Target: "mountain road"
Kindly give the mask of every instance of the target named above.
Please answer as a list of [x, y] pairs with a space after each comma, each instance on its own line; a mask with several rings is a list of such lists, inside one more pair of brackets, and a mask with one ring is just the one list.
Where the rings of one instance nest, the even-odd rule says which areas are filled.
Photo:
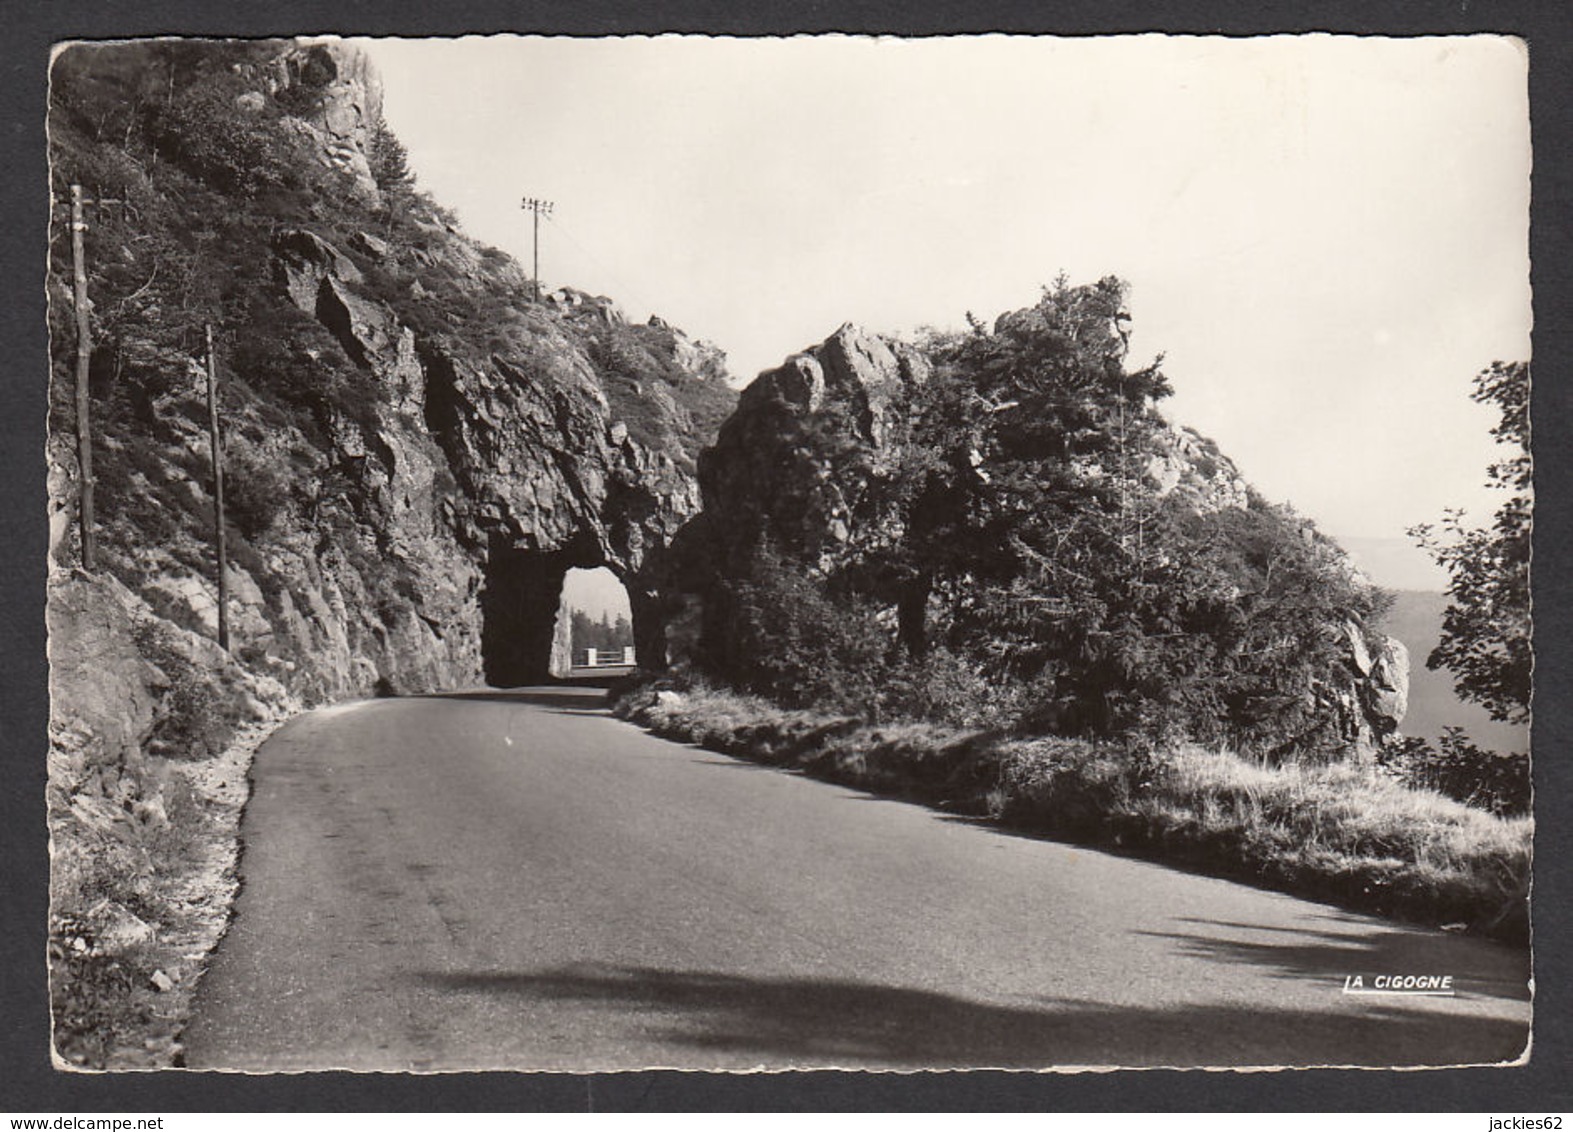
[[[1527, 952], [1479, 939], [1425, 930], [1110, 853], [1029, 837], [656, 738], [605, 713], [598, 689], [486, 690], [360, 702], [310, 712], [286, 724], [258, 750], [243, 828], [242, 882], [235, 918], [203, 977], [183, 1043], [188, 1067], [251, 1070], [538, 1070], [1148, 1066], [1427, 1065], [1513, 1061], [1525, 1051], [1530, 1013]], [[1347, 978], [1407, 975], [1451, 976], [1451, 995], [1346, 994]]]

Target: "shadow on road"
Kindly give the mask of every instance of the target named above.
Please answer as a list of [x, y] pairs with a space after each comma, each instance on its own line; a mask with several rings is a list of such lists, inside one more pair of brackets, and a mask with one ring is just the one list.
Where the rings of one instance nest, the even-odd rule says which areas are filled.
[[605, 707], [607, 693], [604, 688], [569, 686], [557, 687], [537, 687], [510, 689], [480, 689], [469, 691], [434, 693], [411, 698], [424, 699], [443, 699], [512, 704], [526, 704], [538, 706], [575, 709], [583, 712], [600, 711]]
[[[1331, 922], [1348, 924], [1349, 931], [1322, 931], [1273, 928], [1188, 917], [1181, 922], [1198, 925], [1201, 932], [1144, 932], [1140, 934], [1178, 941], [1186, 953], [1203, 958], [1266, 969], [1285, 979], [1326, 979], [1354, 975], [1411, 974], [1453, 975], [1460, 995], [1529, 1001], [1530, 953], [1484, 942], [1466, 941], [1433, 932], [1396, 929], [1373, 929], [1363, 922], [1329, 917]], [[1522, 962], [1522, 968], [1510, 977], [1467, 977], [1454, 967], [1466, 942], [1501, 955], [1504, 960]], [[1218, 934], [1217, 928], [1230, 933], [1249, 932], [1280, 933], [1288, 938], [1242, 939]]]
[[548, 970], [456, 973], [429, 972], [416, 976], [424, 986], [451, 993], [483, 995], [533, 1016], [546, 1002], [576, 1003], [604, 1011], [608, 1026], [631, 1010], [639, 1020], [638, 1033], [715, 1055], [718, 1065], [753, 1057], [770, 1066], [1035, 1067], [1074, 1065], [1425, 1065], [1494, 1062], [1516, 1059], [1527, 1042], [1527, 1025], [1514, 1019], [1460, 1015], [1348, 1000], [1330, 986], [1328, 1012], [1210, 1005], [1165, 1010], [1044, 997], [1035, 1008], [984, 1004], [931, 991], [858, 982], [759, 977], [644, 967], [579, 965]]
[[[783, 774], [794, 773], [790, 769], [770, 764], [723, 756], [697, 758], [690, 760], [692, 765], [709, 766], [725, 769], [745, 770]], [[705, 751], [695, 746], [696, 750]]]

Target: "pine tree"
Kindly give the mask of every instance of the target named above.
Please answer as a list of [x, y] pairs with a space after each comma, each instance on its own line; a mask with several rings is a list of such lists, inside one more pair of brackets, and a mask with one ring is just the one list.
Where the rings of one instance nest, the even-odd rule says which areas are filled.
[[412, 186], [414, 178], [409, 166], [407, 149], [392, 131], [380, 114], [374, 125], [368, 157], [373, 178], [382, 190], [389, 191]]

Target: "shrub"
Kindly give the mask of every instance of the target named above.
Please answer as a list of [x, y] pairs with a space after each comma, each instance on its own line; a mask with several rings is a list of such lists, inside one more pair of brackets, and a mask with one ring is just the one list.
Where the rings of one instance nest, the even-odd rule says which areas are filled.
[[853, 597], [834, 598], [809, 574], [764, 545], [757, 550], [743, 576], [725, 583], [724, 610], [714, 611], [730, 622], [721, 646], [729, 653], [721, 665], [746, 690], [767, 695], [788, 706], [839, 707], [877, 715], [890, 640], [870, 608]]
[[196, 760], [210, 757], [223, 750], [232, 737], [241, 715], [236, 693], [221, 673], [208, 672], [192, 662], [170, 639], [169, 631], [155, 621], [137, 625], [136, 640], [140, 653], [162, 671], [169, 681], [159, 704], [159, 713], [147, 745], [148, 751], [175, 760]]
[[127, 1033], [136, 1031], [147, 1022], [145, 1010], [139, 1013], [131, 1006], [134, 989], [152, 973], [152, 967], [138, 956], [110, 955], [97, 951], [90, 933], [73, 917], [53, 919], [49, 943], [51, 1008], [56, 1047], [68, 1061], [103, 1068], [112, 1052], [122, 1044]]
[[286, 131], [276, 127], [277, 110], [266, 126], [235, 112], [234, 99], [248, 88], [240, 78], [212, 72], [185, 89], [179, 98], [146, 103], [147, 132], [164, 156], [221, 191], [243, 198], [307, 188], [303, 172], [315, 165]]
[[1437, 747], [1415, 736], [1383, 749], [1378, 756], [1385, 769], [1409, 786], [1434, 790], [1449, 797], [1503, 816], [1527, 815], [1530, 811], [1532, 790], [1529, 756], [1483, 749], [1468, 740], [1460, 727], [1447, 727]]
[[173, 676], [162, 703], [162, 716], [149, 743], [149, 749], [174, 759], [197, 759], [210, 757], [223, 747], [233, 729], [233, 722], [215, 701], [215, 688], [212, 682], [203, 679], [193, 666], [186, 665]]
[[227, 518], [245, 538], [254, 542], [271, 530], [287, 507], [291, 496], [291, 482], [279, 468], [279, 463], [233, 444], [226, 456], [225, 497]]
[[1023, 712], [1024, 691], [1016, 686], [989, 680], [982, 665], [938, 646], [919, 659], [910, 658], [890, 668], [878, 691], [881, 717], [926, 720], [962, 727], [1004, 727], [1013, 724]]

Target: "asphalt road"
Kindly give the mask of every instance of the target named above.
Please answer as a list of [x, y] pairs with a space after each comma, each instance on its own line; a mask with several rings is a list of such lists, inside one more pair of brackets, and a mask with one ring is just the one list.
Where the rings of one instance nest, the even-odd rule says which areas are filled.
[[[1168, 1065], [1417, 1065], [1511, 1061], [1525, 1050], [1529, 1012], [1526, 953], [1484, 941], [1410, 928], [1253, 888], [990, 828], [654, 738], [597, 710], [599, 692], [481, 692], [366, 702], [309, 713], [285, 726], [259, 750], [246, 816], [238, 914], [201, 985], [186, 1041], [188, 1066], [238, 1069], [538, 1069]], [[1343, 994], [1346, 975], [1451, 974], [1454, 998]]]

